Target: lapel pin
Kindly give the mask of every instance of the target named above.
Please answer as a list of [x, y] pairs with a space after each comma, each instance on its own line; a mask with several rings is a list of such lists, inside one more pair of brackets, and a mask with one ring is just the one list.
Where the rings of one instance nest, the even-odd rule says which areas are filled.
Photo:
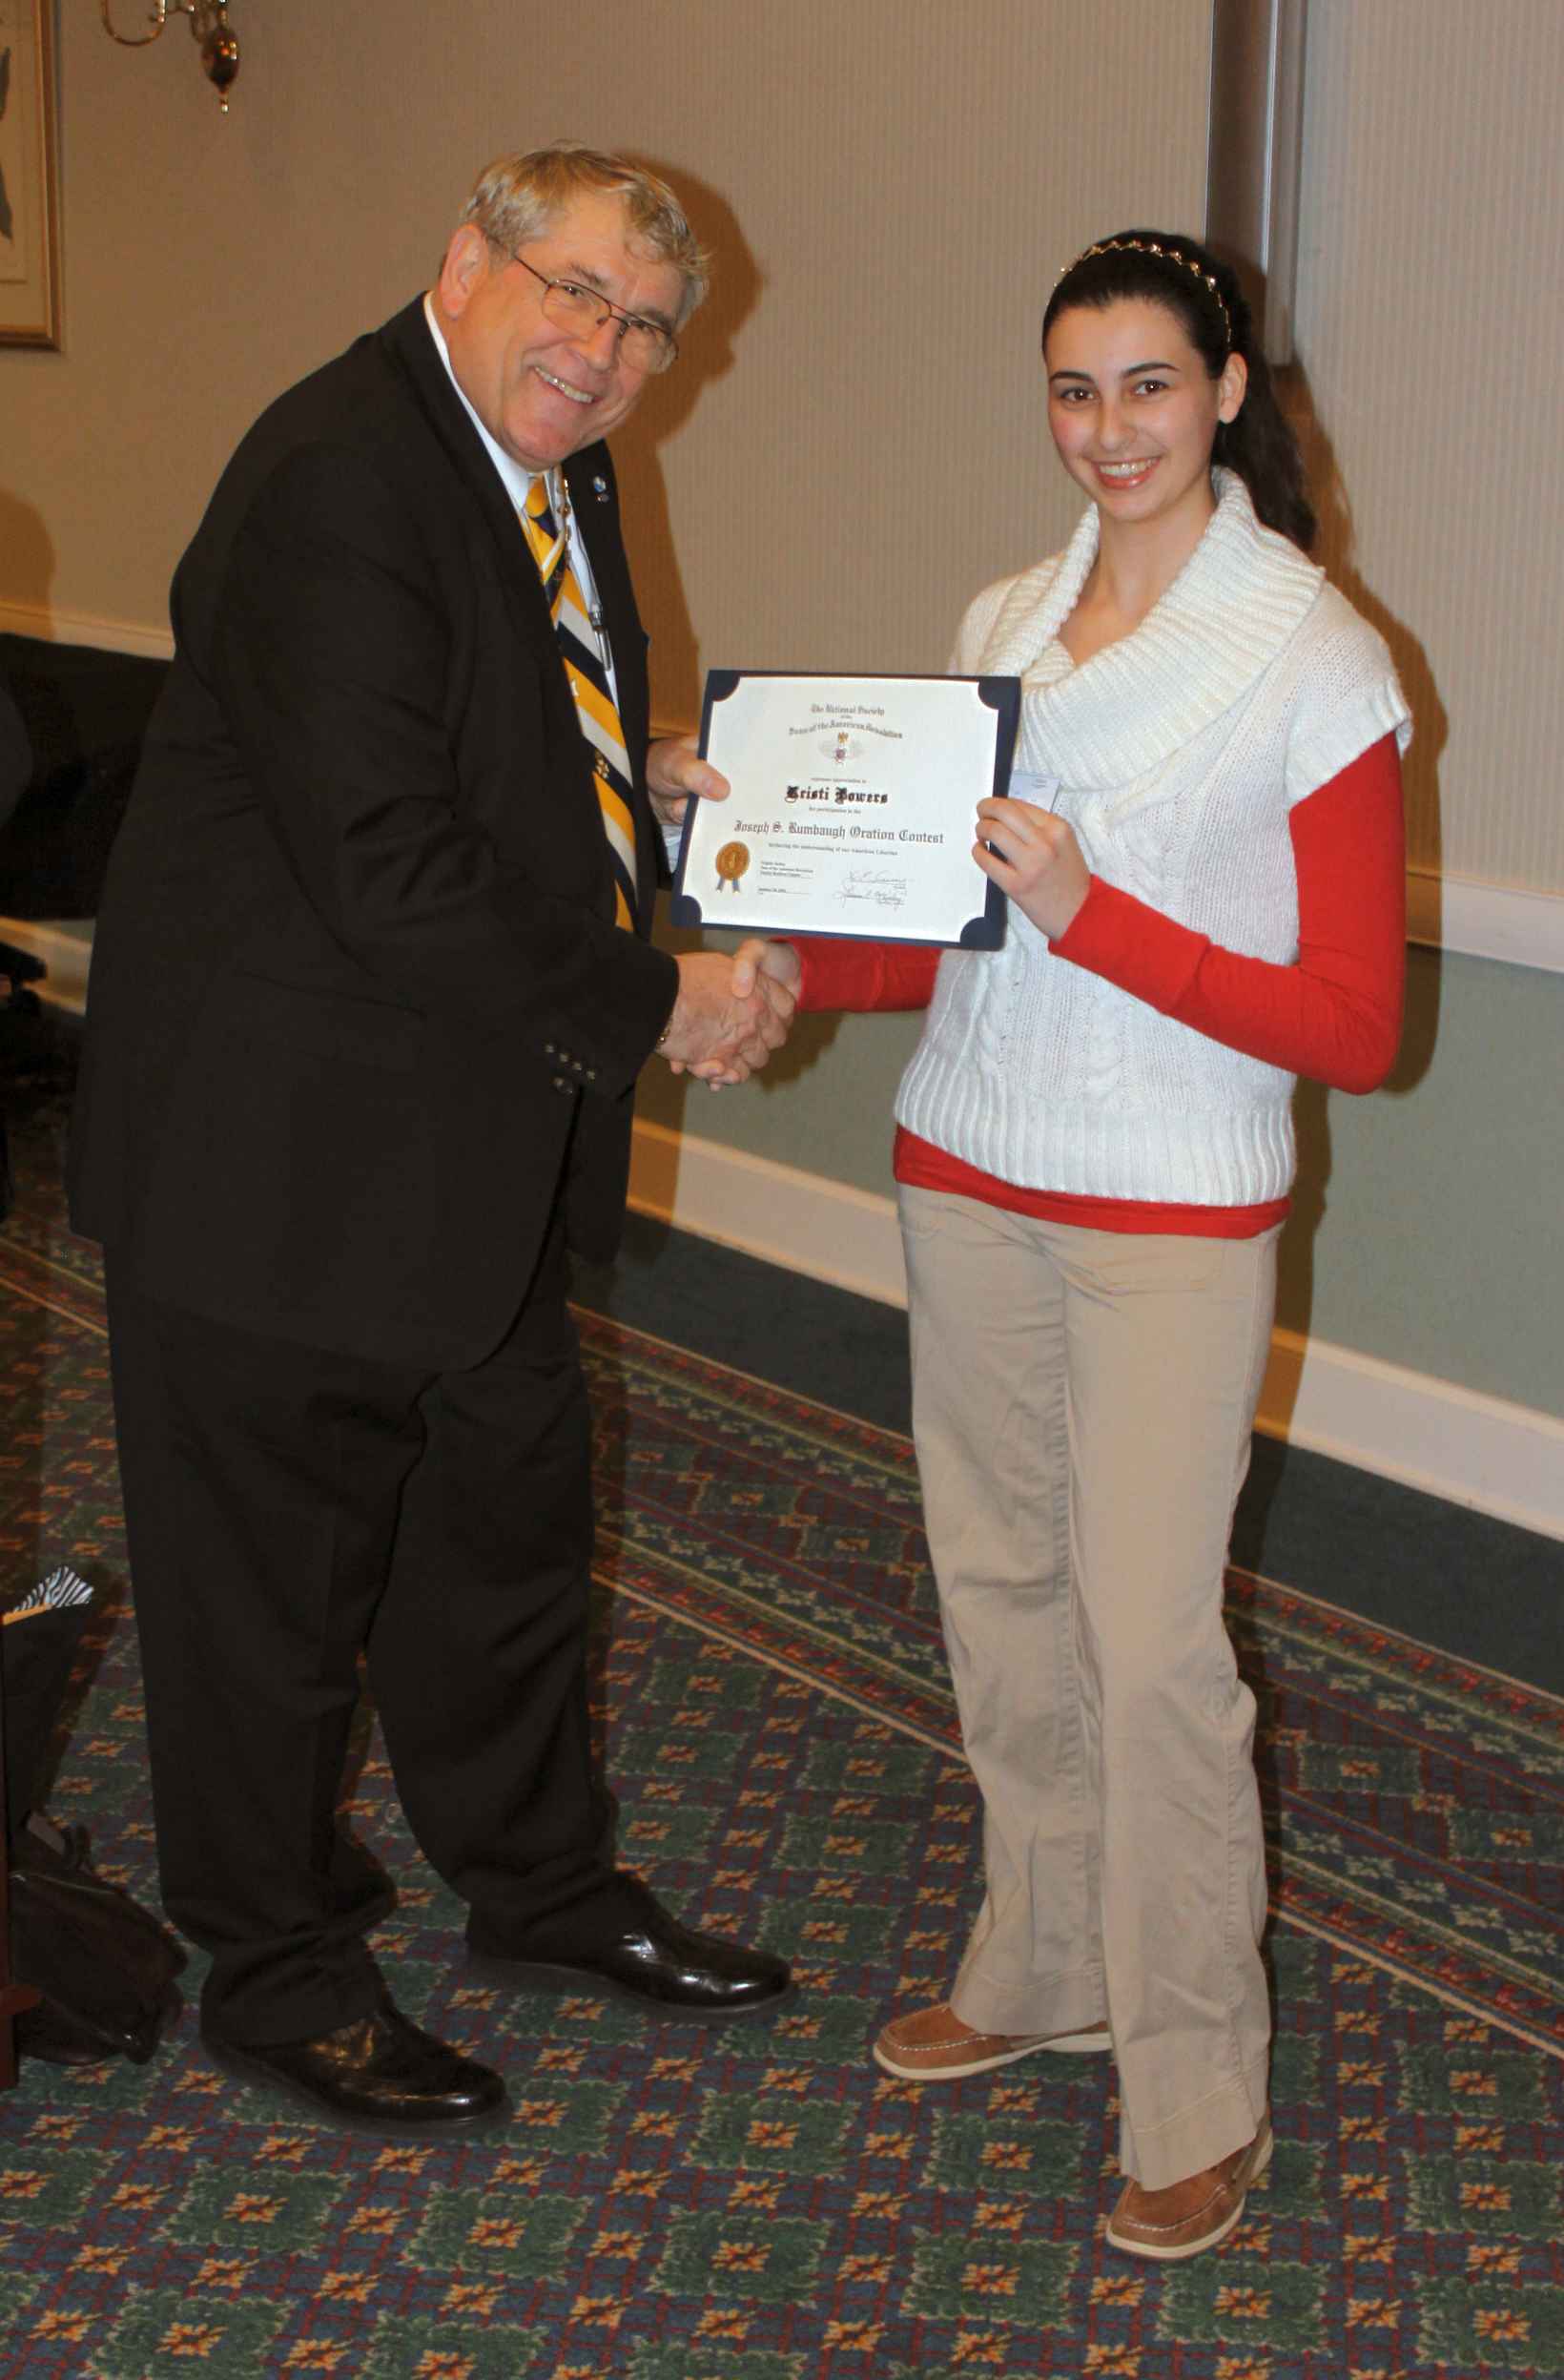
[[594, 496], [601, 502], [607, 502], [608, 493], [607, 482], [602, 474], [594, 475], [591, 485]]

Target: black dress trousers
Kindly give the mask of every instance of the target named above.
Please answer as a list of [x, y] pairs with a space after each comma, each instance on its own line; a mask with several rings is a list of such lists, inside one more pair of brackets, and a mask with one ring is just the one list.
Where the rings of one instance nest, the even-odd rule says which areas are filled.
[[340, 1356], [191, 1315], [128, 1289], [112, 1252], [107, 1261], [114, 1391], [134, 1599], [141, 1642], [162, 1892], [173, 1921], [213, 1956], [202, 2024], [229, 2041], [257, 2045], [309, 2038], [366, 2014], [381, 1987], [362, 1936], [393, 1897], [379, 1869], [340, 1824], [337, 1809], [363, 1649], [402, 1808], [421, 1846], [440, 1873], [505, 1937], [613, 1931], [615, 1885], [601, 1856], [606, 1797], [594, 1772], [587, 1718], [586, 1639], [592, 1530], [588, 1412], [557, 1221], [525, 1304], [500, 1348], [470, 1371], [438, 1374]]

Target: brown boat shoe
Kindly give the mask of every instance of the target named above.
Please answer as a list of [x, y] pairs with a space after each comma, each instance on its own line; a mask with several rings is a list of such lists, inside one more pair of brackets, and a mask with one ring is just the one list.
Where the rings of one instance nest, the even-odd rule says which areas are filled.
[[1040, 2051], [1067, 2054], [1105, 2053], [1112, 2046], [1106, 2023], [1075, 2033], [1015, 2036], [977, 2031], [966, 2025], [947, 2003], [937, 2003], [892, 2020], [881, 2032], [872, 2050], [876, 2062], [889, 2073], [909, 2080], [954, 2080], [1000, 2067]]
[[1179, 2261], [1197, 2255], [1224, 2239], [1241, 2220], [1247, 2189], [1269, 2163], [1274, 2146], [1268, 2114], [1263, 2121], [1252, 2142], [1220, 2163], [1161, 2189], [1147, 2190], [1134, 2181], [1127, 2182], [1106, 2226], [1107, 2242], [1124, 2253], [1160, 2261]]

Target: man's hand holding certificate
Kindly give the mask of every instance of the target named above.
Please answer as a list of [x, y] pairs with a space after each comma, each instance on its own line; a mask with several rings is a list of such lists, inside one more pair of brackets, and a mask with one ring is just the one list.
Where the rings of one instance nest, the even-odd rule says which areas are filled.
[[974, 817], [978, 800], [1006, 793], [1019, 705], [1019, 681], [1012, 678], [849, 677], [712, 672], [707, 683], [700, 750], [730, 780], [732, 794], [722, 803], [689, 802], [671, 912], [676, 924], [740, 927], [775, 935], [826, 934], [994, 949], [1002, 938], [1005, 902], [973, 858]]

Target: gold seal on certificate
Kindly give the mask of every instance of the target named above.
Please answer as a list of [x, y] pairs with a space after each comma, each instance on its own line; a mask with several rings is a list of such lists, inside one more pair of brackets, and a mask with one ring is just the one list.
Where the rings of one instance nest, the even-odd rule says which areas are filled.
[[858, 677], [717, 671], [707, 681], [699, 749], [731, 781], [727, 801], [689, 802], [675, 881], [671, 917], [678, 925], [720, 924], [781, 935], [824, 934], [992, 949], [1003, 940], [1005, 901], [972, 858], [978, 800], [1006, 792], [1019, 714], [1019, 684], [1016, 678]]
[[728, 889], [737, 894], [742, 878], [750, 866], [751, 855], [748, 848], [742, 841], [733, 840], [726, 843], [718, 850], [715, 859], [715, 869], [718, 892]]

